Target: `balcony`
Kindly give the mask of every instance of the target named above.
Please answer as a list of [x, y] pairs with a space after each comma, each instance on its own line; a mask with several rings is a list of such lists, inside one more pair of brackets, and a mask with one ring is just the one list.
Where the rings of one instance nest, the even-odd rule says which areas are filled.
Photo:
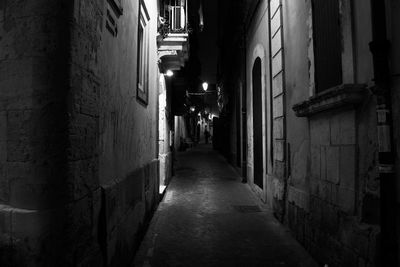
[[158, 31], [158, 48], [159, 58], [163, 68], [173, 70], [178, 70], [182, 67], [189, 56], [188, 31], [188, 15], [187, 0], [163, 0], [160, 6], [160, 13]]

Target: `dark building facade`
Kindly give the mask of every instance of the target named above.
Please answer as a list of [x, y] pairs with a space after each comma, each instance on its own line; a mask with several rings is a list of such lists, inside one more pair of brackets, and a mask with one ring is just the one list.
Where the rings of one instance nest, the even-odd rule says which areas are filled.
[[164, 75], [169, 70], [180, 70], [188, 56], [187, 1], [175, 1], [173, 6], [167, 1], [146, 0], [140, 1], [111, 0], [100, 1], [26, 0], [20, 1], [1, 1], [0, 6], [0, 255], [0, 266], [125, 266], [131, 262], [148, 220], [153, 212], [171, 175], [174, 119], [171, 109], [169, 78]]
[[218, 74], [216, 86], [210, 84], [209, 96], [202, 89], [200, 61], [196, 53], [190, 54], [191, 46], [196, 52], [203, 25], [202, 0], [17, 0], [0, 2], [0, 266], [85, 266], [129, 266], [149, 221], [172, 175], [174, 151], [190, 146], [200, 138], [207, 124], [213, 137], [214, 144], [241, 174], [256, 196], [269, 206], [278, 220], [283, 223], [320, 264], [331, 266], [395, 266], [399, 263], [400, 143], [400, 34], [400, 2], [395, 0], [271, 0], [215, 1], [218, 12]]
[[398, 245], [399, 178], [398, 129], [399, 114], [396, 102], [398, 91], [399, 40], [397, 36], [399, 21], [395, 15], [399, 7], [396, 1], [376, 1], [310, 0], [304, 1], [264, 0], [258, 1], [220, 1], [221, 16], [219, 20], [220, 35], [219, 82], [222, 102], [221, 107], [226, 126], [223, 130], [229, 133], [230, 138], [224, 143], [224, 153], [230, 161], [244, 176], [256, 195], [272, 208], [276, 217], [290, 228], [293, 234], [320, 263], [330, 266], [392, 266], [399, 254]]

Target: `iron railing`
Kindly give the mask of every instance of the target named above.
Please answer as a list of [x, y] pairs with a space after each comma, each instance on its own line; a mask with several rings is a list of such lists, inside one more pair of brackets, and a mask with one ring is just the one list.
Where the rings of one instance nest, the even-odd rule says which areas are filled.
[[160, 16], [160, 24], [159, 31], [161, 35], [166, 36], [171, 33], [188, 33], [188, 15], [187, 0], [163, 0], [161, 5]]

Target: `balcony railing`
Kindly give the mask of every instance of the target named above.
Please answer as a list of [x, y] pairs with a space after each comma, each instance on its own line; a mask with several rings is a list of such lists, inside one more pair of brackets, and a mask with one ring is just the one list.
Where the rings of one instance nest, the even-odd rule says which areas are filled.
[[164, 37], [171, 33], [188, 33], [188, 15], [187, 0], [163, 0], [162, 3], [160, 13], [160, 23], [159, 30], [160, 34]]

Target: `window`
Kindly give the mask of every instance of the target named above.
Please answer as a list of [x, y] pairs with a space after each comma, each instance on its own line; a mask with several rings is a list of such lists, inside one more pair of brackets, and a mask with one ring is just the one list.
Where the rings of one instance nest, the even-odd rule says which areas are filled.
[[137, 99], [144, 104], [148, 104], [148, 75], [149, 55], [148, 48], [149, 44], [148, 40], [149, 36], [148, 30], [149, 16], [146, 8], [143, 1], [141, 0], [139, 6], [138, 38], [137, 73]]
[[342, 56], [341, 33], [341, 29], [339, 11], [339, 0], [313, 0], [313, 30], [314, 46], [315, 68], [315, 73], [316, 93], [318, 93], [338, 85], [342, 84]]

